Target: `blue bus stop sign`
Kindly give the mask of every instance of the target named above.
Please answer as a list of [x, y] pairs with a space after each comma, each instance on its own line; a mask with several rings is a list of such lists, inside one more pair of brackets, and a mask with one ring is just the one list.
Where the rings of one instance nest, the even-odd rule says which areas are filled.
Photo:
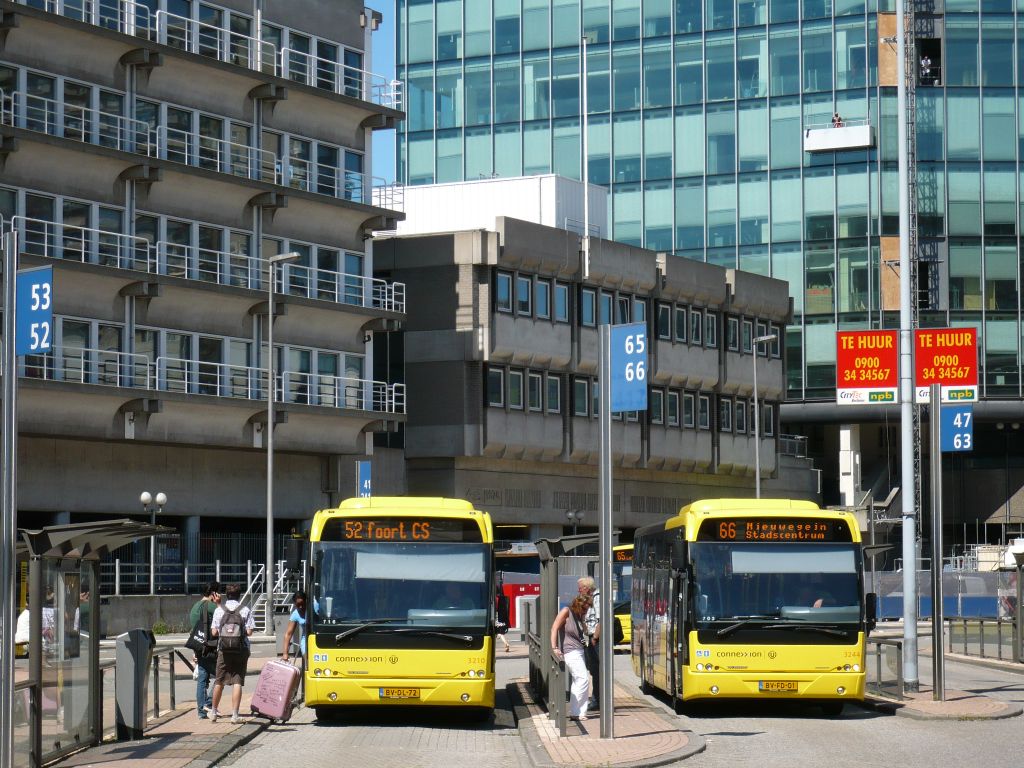
[[16, 307], [15, 352], [16, 356], [45, 353], [51, 349], [53, 332], [53, 267], [41, 267], [41, 268], [19, 271], [16, 278]]
[[634, 323], [623, 325], [612, 326], [610, 330], [610, 384], [611, 412], [647, 410], [647, 366], [648, 348], [646, 323]]
[[357, 464], [358, 486], [357, 491], [359, 497], [370, 497], [372, 492], [371, 475], [371, 461], [359, 461]]
[[940, 436], [940, 447], [942, 452], [965, 452], [973, 449], [973, 414], [971, 405], [944, 406], [941, 407], [940, 422], [941, 431]]

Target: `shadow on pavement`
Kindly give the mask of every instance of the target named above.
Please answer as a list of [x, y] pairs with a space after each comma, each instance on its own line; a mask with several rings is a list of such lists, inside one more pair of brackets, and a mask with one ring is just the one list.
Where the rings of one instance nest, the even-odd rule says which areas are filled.
[[496, 731], [513, 730], [517, 727], [506, 690], [497, 689], [494, 713], [480, 720], [478, 714], [459, 707], [432, 707], [395, 705], [383, 707], [356, 707], [342, 708], [330, 713], [328, 719], [321, 718], [307, 724], [314, 727], [328, 727], [360, 725], [401, 728], [430, 728], [471, 731]]

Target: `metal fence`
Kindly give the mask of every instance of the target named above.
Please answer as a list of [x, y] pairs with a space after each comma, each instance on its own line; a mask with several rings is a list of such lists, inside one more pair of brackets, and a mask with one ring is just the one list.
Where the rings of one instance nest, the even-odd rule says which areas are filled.
[[1019, 643], [1015, 619], [1009, 618], [983, 618], [954, 616], [947, 619], [947, 645], [949, 653], [957, 653], [962, 655], [1011, 661], [1017, 661], [1022, 657], [1018, 654], [1014, 654], [1015, 643]]
[[[1001, 618], [1012, 617], [1015, 604], [1016, 587], [1015, 572], [995, 571], [991, 572], [947, 572], [942, 574], [943, 612], [944, 616]], [[865, 573], [867, 590], [879, 594], [878, 615], [880, 619], [900, 619], [903, 614], [903, 572], [873, 572]], [[932, 613], [931, 572], [924, 570], [917, 573], [919, 588], [918, 615], [923, 618], [931, 617]]]

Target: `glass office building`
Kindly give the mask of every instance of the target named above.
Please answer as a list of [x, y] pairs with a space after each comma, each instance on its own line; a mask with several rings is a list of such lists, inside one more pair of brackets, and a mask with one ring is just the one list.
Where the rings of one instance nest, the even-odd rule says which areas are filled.
[[[800, 426], [807, 432], [835, 397], [835, 330], [898, 326], [898, 208], [895, 0], [548, 0], [398, 0], [397, 77], [408, 84], [408, 110], [398, 140], [398, 174], [410, 184], [551, 172], [581, 178], [580, 37], [587, 36], [588, 178], [610, 188], [612, 239], [788, 280], [795, 316], [786, 333], [787, 395], [789, 403], [813, 404]], [[1007, 0], [930, 0], [916, 3], [911, 69], [916, 95], [916, 186], [919, 269], [915, 292], [921, 325], [973, 325], [979, 329], [982, 404], [997, 402], [992, 420], [1005, 419], [1007, 435], [1024, 419], [1021, 398], [1020, 232], [1024, 186], [1019, 166], [1024, 145], [1024, 62], [1014, 48], [1024, 36], [1024, 1]], [[875, 126], [873, 146], [848, 152], [803, 152], [804, 130], [828, 126], [837, 111], [843, 120]]]

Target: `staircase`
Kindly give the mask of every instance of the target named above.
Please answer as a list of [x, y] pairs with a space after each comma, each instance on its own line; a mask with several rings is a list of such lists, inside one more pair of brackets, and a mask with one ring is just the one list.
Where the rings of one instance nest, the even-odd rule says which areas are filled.
[[[272, 584], [273, 615], [285, 614], [291, 611], [291, 598], [295, 591], [306, 588], [303, 580], [304, 566], [294, 572], [286, 568], [284, 561], [277, 561], [275, 565], [276, 578]], [[253, 577], [241, 599], [241, 603], [250, 607], [252, 612], [255, 626], [254, 633], [262, 634], [266, 633], [266, 583], [264, 577], [266, 565], [260, 567]]]

